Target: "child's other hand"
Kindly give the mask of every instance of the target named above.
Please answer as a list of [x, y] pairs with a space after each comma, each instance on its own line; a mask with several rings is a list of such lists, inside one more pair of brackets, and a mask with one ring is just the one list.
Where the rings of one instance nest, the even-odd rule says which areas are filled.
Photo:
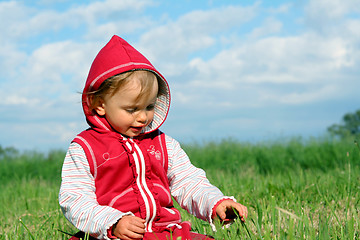
[[142, 239], [144, 234], [145, 234], [145, 220], [135, 216], [134, 216], [129, 215], [122, 217], [113, 228], [113, 235], [121, 239], [127, 240], [136, 239]]
[[241, 221], [243, 221], [244, 222], [248, 215], [247, 207], [246, 207], [239, 203], [235, 202], [232, 200], [224, 200], [217, 206], [216, 211], [217, 216], [225, 223], [228, 223], [235, 219], [238, 215], [240, 217]]

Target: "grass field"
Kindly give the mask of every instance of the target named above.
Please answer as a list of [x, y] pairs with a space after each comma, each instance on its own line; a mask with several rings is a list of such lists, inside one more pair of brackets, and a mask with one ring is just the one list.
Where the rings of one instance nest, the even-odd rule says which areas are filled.
[[[286, 142], [277, 141], [254, 144], [241, 143], [231, 140], [225, 140], [219, 143], [188, 144], [184, 148], [195, 165], [206, 170], [208, 178], [226, 194], [235, 196], [242, 203], [248, 207], [249, 216], [245, 224], [237, 220], [229, 229], [221, 229], [220, 225], [217, 232], [212, 232], [208, 223], [197, 219], [183, 211], [183, 219], [192, 221], [194, 231], [211, 235], [218, 239], [360, 239], [360, 148], [353, 140], [333, 141], [325, 139], [315, 139], [309, 140], [293, 139]], [[19, 153], [12, 149], [0, 149], [0, 239], [69, 239], [63, 232], [73, 233], [77, 230], [63, 217], [58, 205], [57, 198], [60, 181], [60, 171], [65, 151], [53, 151], [46, 155], [35, 152]]]

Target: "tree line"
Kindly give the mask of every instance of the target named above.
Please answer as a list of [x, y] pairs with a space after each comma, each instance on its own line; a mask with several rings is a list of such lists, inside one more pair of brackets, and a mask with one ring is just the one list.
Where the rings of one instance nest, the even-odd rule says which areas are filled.
[[358, 110], [353, 113], [348, 113], [343, 116], [342, 121], [340, 124], [334, 124], [328, 127], [327, 130], [332, 136], [337, 137], [341, 139], [344, 139], [350, 137], [354, 137], [355, 139], [360, 137], [360, 110]]

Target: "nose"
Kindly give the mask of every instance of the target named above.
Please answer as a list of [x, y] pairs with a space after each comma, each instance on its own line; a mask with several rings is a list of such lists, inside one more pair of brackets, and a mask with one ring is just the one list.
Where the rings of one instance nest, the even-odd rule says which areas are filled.
[[137, 120], [136, 118], [137, 122], [143, 123], [141, 124], [146, 124], [147, 122], [147, 112], [143, 110], [141, 112], [140, 110], [137, 116]]

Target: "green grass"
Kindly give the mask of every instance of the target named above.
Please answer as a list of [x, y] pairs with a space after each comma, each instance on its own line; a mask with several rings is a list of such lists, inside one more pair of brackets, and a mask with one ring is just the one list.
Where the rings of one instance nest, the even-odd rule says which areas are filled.
[[[255, 144], [240, 143], [232, 140], [225, 140], [218, 143], [191, 144], [183, 146], [194, 164], [206, 170], [208, 178], [226, 194], [235, 196], [239, 201], [248, 207], [249, 216], [245, 224], [237, 220], [229, 229], [222, 229], [218, 222], [218, 232], [213, 232], [208, 223], [197, 219], [183, 211], [183, 220], [190, 220], [195, 231], [212, 235], [218, 239], [360, 239], [360, 233], [360, 149], [352, 140], [332, 141], [325, 139], [314, 139], [306, 141], [298, 138], [285, 142], [277, 141]], [[21, 153], [0, 148], [0, 230], [0, 239], [69, 239], [61, 231], [73, 233], [77, 230], [64, 218], [58, 206], [57, 197], [60, 180], [61, 165], [65, 154], [63, 151], [54, 151], [46, 155], [33, 152]]]

